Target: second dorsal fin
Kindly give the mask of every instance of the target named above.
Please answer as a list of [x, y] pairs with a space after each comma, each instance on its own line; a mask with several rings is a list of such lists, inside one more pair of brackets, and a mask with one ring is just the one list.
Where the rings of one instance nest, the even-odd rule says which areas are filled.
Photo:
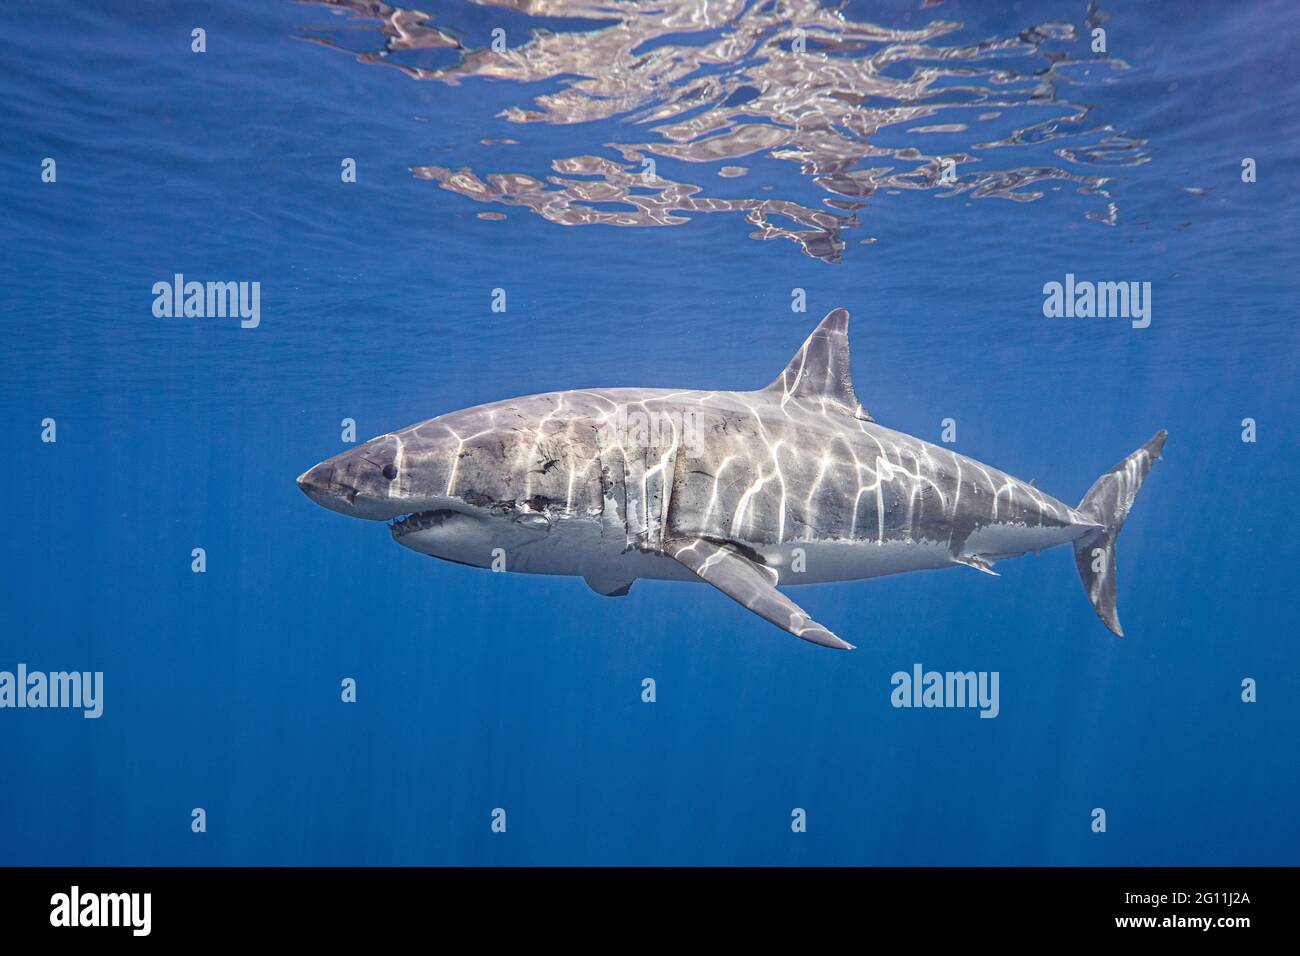
[[829, 313], [809, 336], [784, 370], [764, 391], [780, 395], [782, 403], [794, 400], [821, 407], [827, 411], [838, 411], [869, 421], [874, 421], [857, 400], [852, 381], [847, 333], [849, 314], [846, 309], [838, 308]]

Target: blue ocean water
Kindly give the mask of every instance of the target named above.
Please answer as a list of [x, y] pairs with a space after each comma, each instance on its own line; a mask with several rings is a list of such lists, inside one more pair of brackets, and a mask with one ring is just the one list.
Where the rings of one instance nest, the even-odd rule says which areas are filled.
[[[103, 716], [53, 709], [0, 709], [0, 864], [1294, 864], [1300, 861], [1294, 487], [1297, 464], [1298, 72], [1291, 46], [1300, 18], [1291, 4], [900, 3], [735, 2], [607, 6], [585, 2], [438, 4], [427, 19], [380, 4], [68, 2], [10, 11], [0, 42], [0, 275], [4, 324], [0, 670], [103, 671]], [[794, 640], [708, 587], [641, 580], [623, 599], [598, 598], [578, 579], [483, 573], [399, 549], [382, 527], [321, 511], [294, 487], [297, 474], [340, 450], [343, 418], [364, 438], [465, 406], [550, 389], [626, 385], [750, 389], [770, 382], [826, 311], [848, 308], [857, 394], [881, 424], [936, 442], [952, 418], [958, 449], [1069, 501], [1161, 427], [1171, 436], [1119, 540], [1120, 641], [1093, 616], [1067, 548], [1000, 564], [998, 579], [961, 568], [792, 591], [806, 609], [859, 648], [842, 654]], [[1000, 674], [1000, 713], [891, 707], [891, 674], [915, 666]], [[1043, 286], [1066, 278], [1151, 282], [1151, 322], [1043, 316]], [[260, 321], [154, 316], [154, 283], [187, 279], [260, 282]]]

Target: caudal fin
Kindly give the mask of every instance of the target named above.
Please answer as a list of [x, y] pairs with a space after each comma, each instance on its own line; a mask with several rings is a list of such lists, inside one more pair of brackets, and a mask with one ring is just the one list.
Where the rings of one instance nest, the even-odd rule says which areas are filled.
[[1124, 637], [1116, 607], [1116, 540], [1143, 483], [1155, 461], [1159, 459], [1167, 438], [1167, 431], [1162, 430], [1117, 466], [1101, 476], [1089, 490], [1076, 510], [1103, 527], [1074, 542], [1076, 564], [1089, 599], [1102, 622], [1117, 636]]

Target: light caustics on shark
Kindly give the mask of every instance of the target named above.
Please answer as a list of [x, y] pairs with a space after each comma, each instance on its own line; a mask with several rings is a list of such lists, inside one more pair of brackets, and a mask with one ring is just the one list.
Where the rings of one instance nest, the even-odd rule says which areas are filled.
[[[1049, 23], [1028, 27], [1013, 36], [947, 46], [940, 41], [962, 27], [948, 20], [902, 30], [849, 19], [842, 9], [812, 0], [615, 0], [469, 0], [469, 4], [537, 19], [538, 30], [500, 50], [467, 47], [451, 28], [437, 25], [455, 6], [429, 13], [360, 0], [317, 0], [373, 24], [384, 39], [382, 49], [354, 51], [360, 61], [393, 66], [412, 78], [455, 86], [474, 79], [547, 84], [547, 91], [498, 115], [514, 123], [567, 125], [618, 120], [595, 128], [598, 137], [618, 136], [619, 142], [590, 141], [595, 153], [554, 157], [550, 170], [477, 173], [469, 167], [414, 166], [414, 174], [481, 203], [525, 209], [560, 225], [675, 226], [706, 213], [741, 213], [754, 228], [752, 239], [790, 239], [812, 257], [839, 263], [846, 245], [843, 231], [861, 226], [860, 214], [874, 193], [929, 190], [944, 198], [1034, 200], [1063, 185], [1100, 197], [1087, 218], [1113, 226], [1119, 209], [1106, 188], [1111, 177], [1091, 171], [1146, 163], [1145, 141], [1090, 116], [1093, 107], [1065, 99], [1062, 91], [1104, 82], [1125, 63], [1090, 51], [1087, 30], [1106, 18], [1092, 5], [1083, 24]], [[695, 165], [738, 184], [747, 163], [791, 162], [828, 196], [820, 209], [797, 197], [710, 195], [703, 183], [681, 180]], [[356, 25], [305, 27], [301, 38], [339, 49], [358, 42]], [[584, 27], [553, 32], [554, 18], [582, 19]], [[444, 67], [414, 65], [432, 56], [448, 59]]]
[[[575, 390], [522, 397], [457, 411], [377, 438], [315, 466], [297, 480], [303, 491], [322, 507], [359, 518], [390, 521], [394, 540], [416, 552], [483, 568], [504, 556], [506, 571], [582, 576], [600, 595], [624, 596], [637, 578], [708, 582], [770, 622], [805, 640], [839, 649], [852, 646], [815, 621], [776, 586], [848, 580], [963, 565], [991, 574], [996, 560], [1072, 542], [1080, 575], [1099, 618], [1117, 635], [1115, 541], [1139, 489], [1166, 442], [1164, 430], [1099, 479], [1075, 509], [995, 468], [877, 424], [858, 402], [850, 375], [846, 311], [837, 308], [824, 319], [777, 378], [763, 390], [744, 392], [622, 388]], [[663, 428], [628, 427], [653, 420]]]

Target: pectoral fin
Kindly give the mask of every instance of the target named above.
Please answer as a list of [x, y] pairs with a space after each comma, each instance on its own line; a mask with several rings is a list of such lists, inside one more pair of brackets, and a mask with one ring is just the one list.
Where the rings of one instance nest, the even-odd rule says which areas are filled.
[[665, 552], [701, 578], [761, 617], [801, 639], [824, 646], [840, 649], [850, 649], [854, 647], [815, 621], [801, 608], [776, 588], [776, 572], [746, 557], [733, 547], [699, 539], [687, 541], [670, 541], [665, 543]]
[[964, 565], [993, 576], [1001, 576], [993, 569], [992, 562], [981, 556], [975, 555], [964, 554], [962, 555], [955, 555], [952, 559], [954, 563]]

